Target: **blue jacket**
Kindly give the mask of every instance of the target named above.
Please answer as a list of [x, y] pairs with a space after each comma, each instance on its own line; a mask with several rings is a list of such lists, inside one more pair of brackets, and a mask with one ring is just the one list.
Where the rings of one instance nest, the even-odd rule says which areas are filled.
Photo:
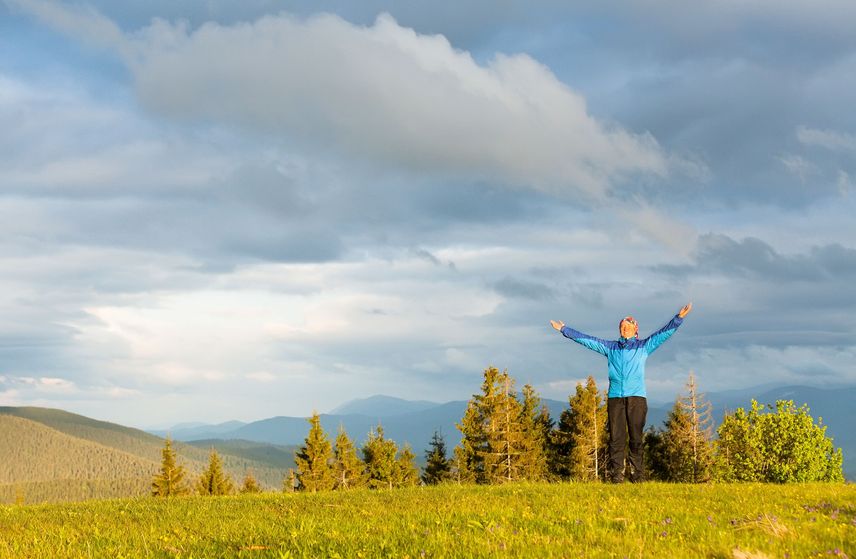
[[607, 357], [608, 361], [609, 381], [608, 398], [635, 396], [646, 397], [645, 382], [645, 364], [647, 357], [672, 335], [682, 323], [683, 319], [676, 315], [670, 322], [644, 340], [640, 340], [635, 336], [631, 338], [622, 337], [615, 341], [608, 341], [585, 334], [566, 326], [562, 328], [561, 333], [566, 337], [582, 345]]

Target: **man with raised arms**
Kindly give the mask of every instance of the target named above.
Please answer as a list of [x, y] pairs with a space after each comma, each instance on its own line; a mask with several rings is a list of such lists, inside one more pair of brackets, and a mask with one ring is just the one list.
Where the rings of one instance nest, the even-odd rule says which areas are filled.
[[609, 439], [609, 461], [611, 481], [617, 483], [623, 482], [625, 451], [629, 431], [629, 460], [631, 467], [630, 481], [641, 481], [643, 477], [642, 437], [647, 414], [647, 404], [645, 384], [645, 363], [648, 356], [652, 353], [675, 332], [692, 308], [692, 302], [685, 306], [664, 326], [643, 340], [638, 339], [638, 325], [632, 316], [626, 317], [619, 322], [619, 339], [612, 341], [604, 340], [582, 333], [567, 326], [561, 321], [550, 321], [551, 326], [568, 338], [607, 357], [609, 381], [607, 408]]

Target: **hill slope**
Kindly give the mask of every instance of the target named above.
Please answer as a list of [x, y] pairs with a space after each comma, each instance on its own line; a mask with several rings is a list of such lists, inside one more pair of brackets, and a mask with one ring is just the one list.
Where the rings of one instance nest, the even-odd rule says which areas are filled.
[[136, 455], [62, 433], [40, 423], [23, 418], [0, 414], [0, 455], [3, 459], [0, 463], [0, 483], [47, 481], [62, 479], [121, 479], [152, 476], [159, 467], [158, 463]]
[[[54, 409], [27, 407], [1, 407], [0, 413], [0, 502], [8, 502], [23, 494], [28, 502], [72, 500], [87, 498], [131, 496], [147, 493], [153, 476], [159, 468], [164, 440], [139, 430]], [[206, 465], [210, 448], [217, 448], [225, 468], [238, 484], [249, 470], [264, 487], [279, 489], [287, 468], [292, 466], [288, 459], [289, 450], [262, 443], [243, 444], [208, 441], [197, 446], [177, 443], [175, 447], [181, 464], [185, 466], [191, 482]]]

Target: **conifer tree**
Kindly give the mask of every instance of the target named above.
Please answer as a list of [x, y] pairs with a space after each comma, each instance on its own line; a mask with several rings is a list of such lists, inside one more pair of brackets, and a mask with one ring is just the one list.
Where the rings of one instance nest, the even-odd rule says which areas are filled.
[[504, 399], [502, 391], [506, 389], [505, 384], [507, 373], [501, 373], [496, 367], [490, 366], [483, 371], [483, 381], [480, 394], [475, 394], [468, 404], [468, 408], [459, 428], [463, 435], [461, 443], [462, 450], [461, 457], [465, 459], [469, 475], [478, 483], [489, 483], [496, 472], [488, 472], [488, 462], [494, 466], [501, 459], [498, 453], [498, 433], [500, 429], [499, 407]]
[[335, 451], [333, 467], [335, 482], [334, 488], [343, 490], [359, 488], [366, 486], [366, 481], [365, 464], [357, 455], [356, 448], [341, 425], [335, 443]]
[[484, 483], [484, 454], [486, 447], [486, 437], [480, 402], [481, 396], [477, 395], [469, 401], [463, 418], [460, 424], [456, 424], [457, 429], [463, 434], [460, 444], [454, 448], [453, 469], [453, 477], [459, 483]]
[[243, 494], [252, 493], [260, 493], [262, 490], [254, 476], [251, 470], [246, 474], [239, 492]]
[[332, 464], [333, 460], [332, 448], [328, 437], [320, 424], [320, 415], [316, 411], [308, 421], [311, 427], [303, 445], [294, 456], [297, 467], [298, 488], [304, 491], [313, 492], [329, 490], [333, 489], [335, 482]]
[[399, 465], [396, 460], [397, 446], [395, 442], [385, 438], [382, 426], [378, 424], [377, 431], [370, 431], [368, 438], [362, 449], [363, 458], [365, 463], [369, 487], [374, 489], [381, 488], [393, 488], [399, 475]]
[[669, 478], [666, 455], [663, 440], [663, 432], [651, 425], [645, 432], [643, 438], [643, 457], [645, 470], [649, 478], [666, 482]]
[[694, 374], [691, 372], [686, 386], [687, 395], [678, 397], [666, 420], [662, 440], [668, 481], [696, 483], [705, 482], [711, 478], [713, 463], [712, 427], [711, 404], [698, 392]]
[[608, 436], [606, 426], [607, 420], [606, 405], [593, 377], [588, 376], [585, 387], [579, 382], [576, 388], [576, 395], [570, 400], [571, 450], [569, 464], [571, 477], [578, 480], [585, 481], [597, 480], [605, 477]]
[[216, 450], [212, 448], [209, 457], [209, 463], [198, 479], [196, 486], [197, 492], [201, 495], [227, 495], [233, 492], [234, 488], [233, 482], [230, 476], [225, 473], [222, 468], [222, 463]]
[[417, 485], [420, 482], [418, 469], [415, 464], [415, 454], [409, 444], [405, 444], [402, 448], [400, 453], [396, 461], [398, 466], [396, 474], [395, 487], [409, 487]]
[[545, 430], [545, 426], [551, 423], [548, 409], [541, 405], [540, 397], [531, 385], [525, 384], [522, 390], [523, 400], [519, 419], [522, 436], [520, 450], [520, 478], [533, 481], [545, 479], [547, 475], [547, 460]]
[[524, 443], [523, 425], [520, 420], [522, 408], [514, 393], [514, 381], [505, 370], [495, 377], [496, 386], [491, 391], [491, 400], [485, 399], [487, 405], [485, 410], [487, 447], [484, 452], [485, 477], [488, 483], [502, 483], [522, 479], [522, 458]]
[[[463, 436], [461, 442], [454, 450], [453, 467], [453, 478], [460, 482], [495, 483], [512, 481], [530, 476], [536, 477], [544, 472], [543, 441], [539, 455], [537, 441], [545, 423], [549, 423], [549, 418], [533, 419], [534, 410], [538, 408], [537, 399], [532, 398], [527, 415], [528, 419], [523, 421], [523, 407], [514, 392], [514, 381], [506, 371], [500, 372], [496, 367], [488, 367], [484, 372], [481, 394], [475, 394], [469, 402], [463, 419], [457, 426]], [[535, 422], [541, 422], [536, 429]]]
[[152, 484], [152, 496], [167, 497], [181, 495], [185, 495], [189, 493], [189, 489], [185, 480], [185, 472], [184, 467], [176, 463], [176, 454], [172, 446], [172, 441], [168, 435], [162, 452], [162, 462], [160, 471], [154, 478]]
[[554, 473], [554, 465], [556, 461], [556, 451], [554, 445], [554, 430], [555, 422], [551, 416], [548, 406], [544, 403], [536, 419], [537, 426], [540, 430], [543, 443], [545, 458], [545, 479], [553, 481], [559, 478]]
[[574, 441], [574, 436], [573, 438], [575, 417], [570, 405], [574, 398], [569, 395], [568, 402], [568, 407], [563, 410], [555, 427], [550, 434], [550, 454], [548, 464], [550, 473], [552, 477], [564, 480], [570, 479], [571, 475], [571, 457]]
[[452, 475], [451, 468], [453, 463], [446, 456], [446, 448], [444, 439], [441, 433], [435, 430], [429, 447], [425, 452], [426, 464], [422, 476], [422, 481], [428, 485], [434, 485], [451, 479]]
[[451, 466], [450, 479], [460, 484], [477, 483], [478, 479], [478, 475], [472, 462], [473, 453], [467, 451], [463, 446], [459, 445], [453, 449], [453, 456], [451, 460]]
[[288, 493], [292, 493], [296, 491], [298, 483], [296, 474], [293, 468], [289, 468], [288, 472], [283, 478], [283, 492]]

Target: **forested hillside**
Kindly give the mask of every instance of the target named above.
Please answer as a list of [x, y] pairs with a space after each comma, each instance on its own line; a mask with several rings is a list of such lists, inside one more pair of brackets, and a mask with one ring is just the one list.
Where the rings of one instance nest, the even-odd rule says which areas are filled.
[[299, 445], [279, 445], [242, 440], [232, 440], [210, 439], [187, 442], [186, 445], [207, 451], [214, 447], [222, 456], [227, 456], [234, 460], [240, 457], [247, 461], [251, 461], [266, 465], [269, 467], [284, 471], [295, 466], [294, 454]]
[[[163, 439], [138, 430], [58, 410], [32, 407], [21, 408], [3, 407], [0, 413], [0, 502], [24, 501], [28, 503], [142, 495], [149, 492], [152, 478], [160, 464]], [[213, 441], [194, 445], [175, 444], [179, 459], [193, 478], [206, 466], [210, 449], [215, 447], [220, 453], [225, 470], [238, 482], [250, 471], [265, 488], [280, 488], [284, 474], [293, 463], [293, 455], [289, 457], [289, 449], [260, 443]]]
[[31, 420], [0, 414], [0, 455], [3, 459], [0, 463], [0, 483], [47, 481], [61, 479], [122, 479], [149, 476], [157, 470], [159, 463], [134, 454], [68, 435]]
[[20, 503], [27, 504], [82, 501], [93, 499], [101, 499], [122, 498], [147, 495], [150, 490], [151, 482], [150, 476], [141, 478], [97, 480], [87, 479], [69, 479], [0, 485], [0, 504]]

